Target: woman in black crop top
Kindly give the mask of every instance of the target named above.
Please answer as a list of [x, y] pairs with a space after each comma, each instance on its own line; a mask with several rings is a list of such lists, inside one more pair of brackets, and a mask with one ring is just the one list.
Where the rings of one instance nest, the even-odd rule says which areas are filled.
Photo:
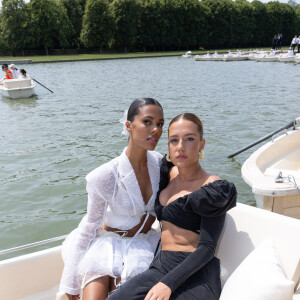
[[220, 275], [220, 262], [214, 255], [219, 238], [222, 231], [227, 211], [236, 205], [237, 192], [233, 184], [207, 172], [200, 166], [199, 159], [204, 157], [203, 150], [206, 142], [203, 136], [203, 126], [201, 120], [193, 114], [185, 113], [174, 118], [169, 124], [169, 154], [162, 160], [160, 186], [155, 205], [156, 215], [162, 226], [161, 245], [161, 251], [154, 259], [148, 271], [136, 276], [125, 283], [107, 299], [113, 300], [117, 299], [124, 300], [158, 300], [178, 299], [187, 300], [191, 299], [212, 300], [218, 300], [221, 292]]

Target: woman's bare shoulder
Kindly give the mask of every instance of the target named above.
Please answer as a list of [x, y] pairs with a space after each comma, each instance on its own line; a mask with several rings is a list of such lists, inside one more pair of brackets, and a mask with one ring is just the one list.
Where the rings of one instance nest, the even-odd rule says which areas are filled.
[[207, 174], [207, 180], [206, 178], [205, 184], [207, 184], [217, 181], [222, 179], [216, 175], [208, 173]]

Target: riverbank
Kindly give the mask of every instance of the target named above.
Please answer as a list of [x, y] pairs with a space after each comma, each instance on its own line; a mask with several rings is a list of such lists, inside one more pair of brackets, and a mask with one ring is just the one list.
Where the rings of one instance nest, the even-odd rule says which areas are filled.
[[[180, 56], [186, 52], [182, 51], [169, 51], [167, 52], [146, 52], [124, 53], [116, 53], [94, 54], [87, 54], [65, 55], [60, 55], [38, 56], [27, 56], [25, 57], [21, 56], [15, 57], [9, 56], [0, 56], [0, 64], [6, 63], [9, 64], [13, 63], [16, 64], [44, 63], [57, 62], [83, 61], [98, 60], [126, 59], [146, 58], [159, 57], [163, 57]], [[213, 53], [215, 51], [221, 54], [227, 53], [229, 51], [227, 50], [236, 51], [231, 49], [222, 49], [218, 50], [212, 50], [209, 52]], [[192, 51], [192, 55], [197, 55], [206, 54], [208, 50], [199, 51]], [[262, 48], [262, 50], [270, 51], [270, 48]], [[281, 50], [285, 51], [289, 48], [284, 48]], [[248, 51], [248, 49], [240, 49], [243, 51]]]

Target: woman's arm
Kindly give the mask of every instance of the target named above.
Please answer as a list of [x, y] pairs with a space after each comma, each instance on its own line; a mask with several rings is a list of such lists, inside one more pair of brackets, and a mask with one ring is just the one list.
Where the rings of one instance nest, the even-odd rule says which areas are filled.
[[100, 176], [87, 176], [87, 184], [88, 200], [87, 213], [82, 220], [79, 225], [70, 235], [69, 239], [63, 247], [63, 258], [65, 264], [60, 286], [60, 290], [71, 295], [78, 295], [80, 291], [80, 285], [77, 271], [77, 267], [82, 257], [89, 247], [92, 240], [96, 237], [97, 231], [101, 226], [106, 212], [108, 202], [115, 188], [115, 178], [112, 171], [108, 172], [103, 171]]

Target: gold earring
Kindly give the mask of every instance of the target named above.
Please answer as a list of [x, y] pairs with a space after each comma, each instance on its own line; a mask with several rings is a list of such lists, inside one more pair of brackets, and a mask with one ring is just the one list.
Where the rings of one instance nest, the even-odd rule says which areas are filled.
[[166, 160], [169, 162], [171, 162], [171, 159], [169, 154], [166, 155]]
[[204, 159], [205, 155], [204, 154], [204, 150], [200, 150], [199, 155], [199, 159]]

